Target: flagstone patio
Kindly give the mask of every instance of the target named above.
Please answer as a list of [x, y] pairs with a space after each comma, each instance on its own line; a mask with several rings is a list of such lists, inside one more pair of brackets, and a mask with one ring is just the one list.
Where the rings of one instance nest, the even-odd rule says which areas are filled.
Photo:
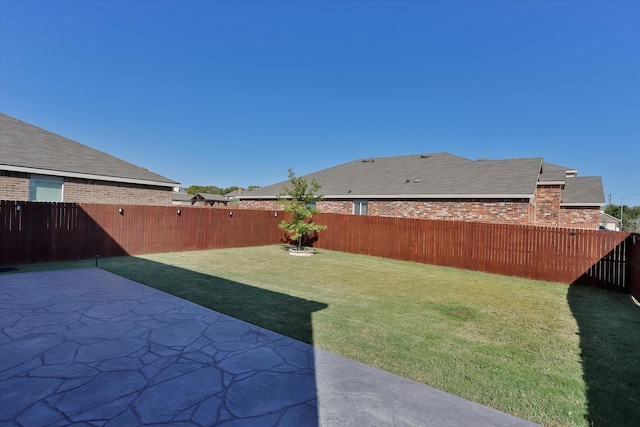
[[474, 425], [479, 426], [528, 426], [532, 423], [274, 333], [96, 268], [32, 273], [0, 274], [0, 426], [60, 426], [72, 424], [94, 426], [163, 425], [188, 426], [341, 426], [345, 425], [408, 426]]

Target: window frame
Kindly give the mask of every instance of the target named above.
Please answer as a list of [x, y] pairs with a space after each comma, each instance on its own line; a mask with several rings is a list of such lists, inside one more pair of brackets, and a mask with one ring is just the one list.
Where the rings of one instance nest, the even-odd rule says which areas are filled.
[[[64, 199], [64, 178], [60, 177], [49, 176], [41, 175], [31, 175], [29, 182], [29, 201], [40, 202], [62, 202]], [[37, 185], [39, 182], [59, 184], [59, 200], [39, 200], [37, 196]]]
[[[368, 214], [368, 200], [366, 199], [354, 199], [353, 202], [353, 207], [352, 212], [354, 215], [358, 215], [367, 216]], [[364, 214], [363, 211], [363, 206], [364, 208]]]

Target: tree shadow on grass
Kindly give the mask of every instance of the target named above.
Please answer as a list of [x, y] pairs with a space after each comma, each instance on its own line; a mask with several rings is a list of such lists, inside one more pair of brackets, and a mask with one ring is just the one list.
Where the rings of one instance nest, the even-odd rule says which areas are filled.
[[636, 306], [628, 295], [600, 289], [573, 285], [569, 288], [568, 302], [579, 328], [581, 355], [584, 381], [586, 385], [587, 411], [584, 417], [590, 426], [623, 426], [640, 425], [640, 307]]

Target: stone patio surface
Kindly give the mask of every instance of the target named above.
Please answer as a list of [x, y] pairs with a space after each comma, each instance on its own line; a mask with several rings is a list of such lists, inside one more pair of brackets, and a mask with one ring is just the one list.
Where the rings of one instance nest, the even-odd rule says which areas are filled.
[[533, 424], [518, 418], [271, 332], [96, 268], [0, 275], [0, 426], [60, 426], [67, 425], [104, 426], [170, 425], [177, 426], [426, 426], [525, 426]]

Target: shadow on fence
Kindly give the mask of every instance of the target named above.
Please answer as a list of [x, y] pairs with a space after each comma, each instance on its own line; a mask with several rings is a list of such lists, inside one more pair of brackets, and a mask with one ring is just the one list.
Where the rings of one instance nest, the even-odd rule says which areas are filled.
[[90, 259], [96, 255], [107, 256], [127, 255], [128, 253], [89, 213], [77, 204], [49, 203], [39, 203], [0, 201], [0, 266], [14, 264], [26, 264], [55, 261]]
[[284, 242], [284, 233], [276, 226], [281, 219], [272, 212], [235, 209], [216, 209], [197, 207], [183, 207], [128, 205], [113, 205], [0, 201], [0, 266], [55, 261], [89, 259], [97, 255], [105, 257], [170, 252], [275, 244]]

